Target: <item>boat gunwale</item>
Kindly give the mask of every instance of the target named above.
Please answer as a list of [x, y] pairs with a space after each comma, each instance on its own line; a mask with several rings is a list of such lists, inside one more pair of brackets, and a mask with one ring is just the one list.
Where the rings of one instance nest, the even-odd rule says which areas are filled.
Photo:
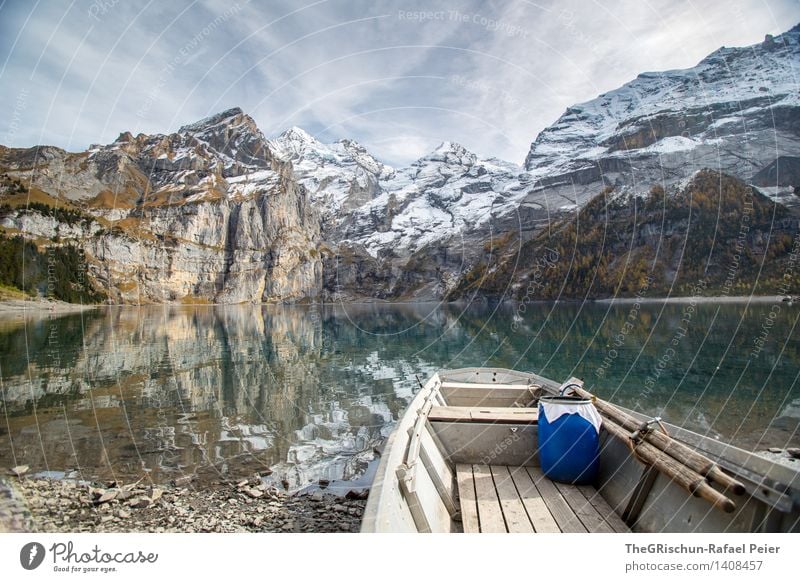
[[[395, 469], [405, 461], [407, 444], [409, 439], [407, 435], [402, 435], [399, 428], [412, 414], [416, 414], [428, 396], [439, 383], [440, 373], [436, 372], [429, 379], [423, 387], [414, 396], [400, 417], [385, 443], [380, 461], [378, 465], [362, 519], [361, 532], [377, 532], [383, 504], [383, 497], [388, 494], [388, 489], [385, 485], [387, 479], [396, 479]], [[406, 445], [403, 449], [403, 453], [397, 466], [388, 465], [392, 460], [392, 451], [397, 439], [407, 437]]]

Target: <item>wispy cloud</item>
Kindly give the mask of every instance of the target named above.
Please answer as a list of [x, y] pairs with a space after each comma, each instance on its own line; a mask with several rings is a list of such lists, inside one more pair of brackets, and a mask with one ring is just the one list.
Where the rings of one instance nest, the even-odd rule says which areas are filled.
[[98, 0], [90, 4], [5, 3], [0, 10], [0, 101], [8, 115], [0, 133], [13, 147], [49, 143], [76, 150], [95, 142], [111, 142], [120, 131], [163, 132], [235, 104], [250, 112], [265, 132], [272, 135], [296, 124], [325, 140], [353, 137], [395, 166], [417, 158], [444, 140], [457, 141], [479, 153], [521, 162], [537, 133], [557, 118], [569, 104], [589, 99], [635, 77], [639, 72], [690, 66], [721, 45], [743, 45], [759, 41], [765, 33], [779, 33], [797, 23], [797, 2], [786, 0], [741, 2], [734, 9], [724, 0], [703, 3], [625, 0], [593, 3], [571, 0], [545, 3], [453, 0], [432, 4], [416, 0], [385, 2], [333, 0], [261, 2], [210, 0], [163, 3]]

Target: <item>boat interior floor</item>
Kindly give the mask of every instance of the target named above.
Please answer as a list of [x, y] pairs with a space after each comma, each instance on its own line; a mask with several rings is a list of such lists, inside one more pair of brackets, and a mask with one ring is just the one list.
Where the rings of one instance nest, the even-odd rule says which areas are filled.
[[539, 467], [468, 464], [458, 464], [456, 468], [456, 473], [463, 530], [468, 533], [541, 533], [631, 532], [629, 528], [592, 486], [580, 486], [558, 483], [546, 478]]

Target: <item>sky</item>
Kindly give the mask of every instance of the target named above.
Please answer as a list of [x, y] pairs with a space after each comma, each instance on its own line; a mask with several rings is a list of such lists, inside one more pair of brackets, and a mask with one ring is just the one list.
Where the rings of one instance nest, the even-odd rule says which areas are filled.
[[400, 167], [432, 151], [442, 141], [455, 141], [484, 157], [495, 157], [522, 164], [533, 139], [570, 106], [611, 90], [645, 72], [691, 67], [720, 46], [744, 46], [762, 41], [767, 33], [778, 35], [800, 22], [799, 0], [708, 1], [650, 0], [528, 2], [523, 0], [370, 1], [362, 0], [205, 0], [161, 1], [103, 0], [63, 2], [0, 0], [0, 144], [19, 148], [48, 143], [73, 151], [112, 141], [122, 132], [163, 133], [236, 105], [253, 117], [268, 138], [297, 125], [325, 143], [344, 138], [356, 139], [381, 160]]

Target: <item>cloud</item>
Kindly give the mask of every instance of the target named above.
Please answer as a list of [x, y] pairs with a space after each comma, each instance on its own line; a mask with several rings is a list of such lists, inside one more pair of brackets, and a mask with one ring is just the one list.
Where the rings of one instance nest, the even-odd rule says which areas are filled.
[[165, 132], [235, 104], [252, 114], [266, 134], [274, 135], [295, 124], [327, 141], [352, 137], [393, 165], [407, 164], [444, 140], [457, 141], [484, 156], [494, 156], [521, 163], [534, 137], [573, 103], [588, 100], [629, 80], [642, 71], [691, 66], [721, 45], [744, 45], [760, 41], [765, 33], [779, 33], [797, 23], [796, 7], [792, 0], [730, 4], [715, 0], [700, 5], [662, 0], [584, 3], [574, 0], [547, 3], [452, 0], [435, 4], [416, 0], [385, 2], [332, 0], [259, 2], [210, 0], [169, 3], [104, 1], [78, 5], [4, 3], [0, 9], [0, 101], [8, 115], [5, 127], [0, 122], [0, 137], [14, 147], [48, 143], [76, 150], [115, 139], [119, 131]]

